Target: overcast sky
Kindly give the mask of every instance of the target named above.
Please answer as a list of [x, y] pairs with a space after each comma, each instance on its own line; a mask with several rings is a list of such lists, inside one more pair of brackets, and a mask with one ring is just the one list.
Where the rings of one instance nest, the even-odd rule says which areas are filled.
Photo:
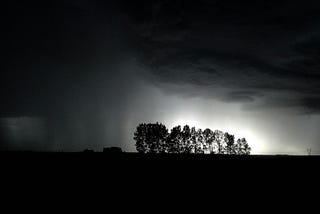
[[9, 0], [4, 5], [1, 19], [2, 33], [1, 37], [0, 112], [0, 150], [79, 151], [89, 148], [100, 151], [103, 147], [119, 146], [126, 151], [135, 151], [132, 137], [136, 126], [142, 122], [162, 122], [170, 129], [175, 125], [187, 124], [201, 128], [217, 129], [235, 134], [236, 138], [246, 137], [255, 154], [272, 154], [277, 153], [306, 154], [309, 147], [315, 153], [320, 154], [319, 128], [320, 124], [320, 6], [316, 1], [302, 1], [298, 3], [287, 0], [269, 1], [249, 0], [208, 0], [186, 1], [180, 0], [112, 1], [76, 0], [23, 1]]

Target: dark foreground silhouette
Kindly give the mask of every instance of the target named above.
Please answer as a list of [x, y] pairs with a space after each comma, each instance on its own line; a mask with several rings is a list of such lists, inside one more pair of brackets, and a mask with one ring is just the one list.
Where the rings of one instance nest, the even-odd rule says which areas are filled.
[[218, 154], [241, 155], [249, 155], [251, 151], [251, 148], [244, 137], [235, 141], [235, 136], [227, 132], [223, 132], [219, 130], [212, 131], [211, 129], [207, 128], [203, 130], [192, 127], [191, 128], [186, 124], [182, 129], [180, 125], [172, 128], [170, 133], [164, 124], [156, 122], [158, 123], [142, 123], [137, 126], [133, 139], [137, 142], [135, 143], [136, 149], [139, 153], [165, 153], [194, 154]]
[[[320, 156], [288, 156], [282, 155], [276, 156], [240, 155], [177, 154], [146, 154], [121, 152], [113, 150], [112, 152], [95, 152], [91, 151], [68, 153], [42, 152], [0, 152], [1, 174], [2, 183], [10, 189], [14, 187], [19, 189], [30, 188], [27, 192], [33, 192], [35, 187], [40, 188], [47, 192], [48, 188], [55, 189], [60, 187], [61, 193], [72, 188], [72, 192], [82, 191], [84, 187], [92, 189], [101, 190], [103, 196], [107, 195], [114, 197], [110, 192], [111, 188], [120, 194], [121, 198], [126, 196], [121, 190], [129, 191], [132, 195], [130, 199], [138, 197], [141, 191], [151, 192], [143, 197], [149, 198], [150, 194], [157, 195], [160, 191], [168, 197], [172, 191], [182, 194], [198, 191], [209, 192], [216, 196], [220, 196], [218, 192], [241, 195], [249, 189], [257, 189], [259, 193], [267, 191], [275, 192], [280, 190], [283, 192], [285, 188], [297, 190], [297, 184], [307, 189], [310, 183], [318, 184], [320, 177], [317, 169], [320, 162]], [[279, 185], [276, 189], [274, 184]]]
[[[205, 197], [213, 201], [209, 205], [217, 206], [221, 204], [216, 200], [227, 201], [234, 200], [238, 202], [243, 199], [247, 204], [248, 197], [260, 199], [262, 194], [269, 199], [262, 202], [269, 205], [274, 203], [275, 197], [282, 193], [290, 194], [289, 190], [295, 193], [300, 189], [308, 189], [316, 187], [319, 182], [318, 168], [320, 156], [257, 156], [189, 154], [148, 154], [117, 152], [99, 152], [85, 151], [87, 152], [67, 153], [20, 152], [0, 152], [2, 191], [5, 186], [11, 194], [13, 188], [18, 190], [13, 196], [24, 194], [23, 200], [30, 199], [37, 188], [42, 191], [36, 195], [44, 200], [48, 200], [48, 195], [54, 198], [54, 204], [60, 203], [62, 197], [66, 197], [66, 204], [76, 197], [93, 199], [97, 203], [106, 203], [109, 198], [121, 203], [136, 200], [143, 204], [156, 203], [156, 207], [171, 201], [175, 203], [178, 199], [182, 199], [184, 203], [178, 202], [186, 207], [189, 203], [194, 204], [197, 200], [202, 202]], [[77, 200], [75, 204], [81, 208], [87, 201], [80, 202]], [[303, 197], [309, 195], [313, 197], [314, 194], [304, 194]], [[142, 209], [139, 204], [138, 209]]]
[[15, 170], [19, 170], [38, 169], [42, 171], [51, 170], [77, 170], [84, 171], [88, 169], [102, 171], [118, 170], [129, 171], [138, 171], [140, 170], [152, 172], [164, 172], [180, 170], [187, 172], [205, 172], [216, 173], [220, 171], [230, 172], [263, 172], [280, 170], [283, 171], [290, 170], [312, 172], [317, 168], [320, 161], [320, 156], [313, 155], [307, 156], [275, 155], [241, 155], [197, 154], [147, 154], [123, 152], [119, 148], [114, 147], [104, 149], [104, 152], [95, 152], [91, 150], [86, 150], [83, 152], [0, 152], [0, 160], [2, 167]]

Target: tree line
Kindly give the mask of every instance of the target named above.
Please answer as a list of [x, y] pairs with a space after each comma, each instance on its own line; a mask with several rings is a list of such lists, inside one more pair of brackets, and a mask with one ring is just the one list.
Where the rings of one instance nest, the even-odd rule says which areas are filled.
[[191, 128], [186, 124], [182, 129], [180, 125], [173, 127], [169, 133], [165, 125], [158, 123], [142, 123], [138, 125], [134, 134], [134, 137], [136, 149], [139, 153], [184, 153], [207, 154], [219, 154], [242, 155], [249, 155], [251, 150], [251, 149], [245, 138], [238, 139], [235, 141], [234, 135], [218, 130], [213, 131], [208, 128], [203, 130], [192, 127]]

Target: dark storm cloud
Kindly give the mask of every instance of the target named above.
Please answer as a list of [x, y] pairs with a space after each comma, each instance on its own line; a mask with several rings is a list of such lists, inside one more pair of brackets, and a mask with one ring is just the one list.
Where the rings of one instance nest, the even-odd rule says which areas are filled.
[[[5, 12], [2, 14], [3, 32], [1, 43], [2, 47], [1, 52], [2, 61], [1, 65], [0, 82], [1, 103], [0, 110], [1, 127], [0, 138], [10, 140], [7, 134], [13, 132], [17, 137], [22, 131], [6, 124], [13, 120], [18, 121], [17, 127], [24, 127], [36, 118], [44, 122], [34, 128], [47, 130], [45, 143], [36, 149], [70, 151], [81, 150], [87, 147], [101, 150], [103, 145], [107, 142], [112, 142], [120, 146], [119, 136], [122, 132], [129, 91], [134, 83], [133, 74], [119, 70], [119, 62], [124, 60], [126, 42], [122, 38], [125, 34], [125, 30], [117, 13], [117, 5], [110, 2], [86, 1], [23, 1], [10, 0], [4, 3]], [[4, 143], [4, 141], [0, 144], [0, 149], [26, 149], [21, 142]], [[30, 141], [35, 140], [30, 136]], [[111, 122], [113, 126], [108, 127]], [[28, 129], [32, 133], [34, 130]]]
[[[312, 113], [320, 113], [320, 95], [319, 70], [320, 25], [319, 6], [314, 2], [309, 1], [302, 4], [286, 0], [274, 1], [199, 0], [195, 1], [177, 0], [100, 1], [76, 0], [66, 1], [62, 0], [30, 1], [8, 0], [3, 4], [0, 22], [4, 33], [1, 34], [0, 111], [0, 140], [9, 142], [0, 144], [0, 149], [29, 149], [76, 151], [89, 147], [98, 150], [103, 146], [113, 145], [132, 149], [132, 132], [139, 121], [161, 120], [175, 124], [176, 120], [193, 116], [200, 107], [207, 106], [209, 101], [217, 99], [226, 104], [235, 102], [244, 104], [247, 110], [269, 108], [296, 108], [303, 112]], [[191, 102], [195, 97], [202, 102], [198, 106]], [[222, 111], [218, 115], [224, 117], [224, 107], [216, 107]], [[188, 105], [187, 114], [183, 108]], [[206, 111], [212, 113], [209, 107]]]
[[[144, 54], [141, 62], [145, 65], [150, 66], [150, 70], [156, 84], [166, 83], [179, 84], [188, 84], [201, 87], [191, 87], [191, 91], [201, 88], [202, 95], [229, 101], [249, 103], [264, 95], [264, 102], [280, 106], [294, 107], [299, 106], [317, 112], [319, 111], [320, 77], [319, 68], [320, 32], [319, 28], [320, 18], [318, 14], [319, 6], [314, 0], [304, 4], [286, 1], [197, 1], [197, 3], [188, 1], [171, 1], [159, 0], [152, 3], [142, 2], [138, 7], [144, 5], [144, 10], [129, 10], [131, 24], [138, 37], [137, 44]], [[213, 92], [217, 88], [225, 88], [221, 93]], [[288, 102], [282, 97], [291, 97]], [[244, 92], [249, 92], [248, 96]]]
[[229, 93], [225, 100], [226, 101], [231, 101], [246, 102], [253, 102], [255, 96], [256, 98], [257, 94], [256, 92], [248, 91], [233, 91]]

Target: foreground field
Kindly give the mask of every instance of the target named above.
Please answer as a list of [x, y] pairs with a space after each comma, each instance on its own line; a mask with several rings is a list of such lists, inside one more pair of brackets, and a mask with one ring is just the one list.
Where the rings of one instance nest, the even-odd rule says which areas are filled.
[[254, 155], [246, 156], [206, 155], [180, 155], [176, 154], [168, 155], [146, 155], [135, 153], [127, 153], [111, 154], [91, 152], [87, 153], [48, 153], [26, 152], [0, 152], [1, 174], [1, 181], [10, 192], [13, 187], [28, 193], [34, 191], [35, 187], [47, 193], [49, 188], [52, 191], [70, 191], [74, 194], [83, 189], [102, 191], [104, 195], [113, 195], [112, 188], [117, 193], [122, 194], [120, 190], [124, 190], [132, 195], [130, 200], [141, 191], [146, 191], [154, 195], [160, 191], [168, 196], [168, 191], [173, 191], [181, 193], [186, 192], [190, 194], [190, 190], [218, 192], [242, 195], [250, 189], [262, 193], [268, 192], [272, 194], [275, 192], [294, 191], [301, 189], [313, 188], [317, 186], [320, 178], [318, 171], [320, 156], [258, 156]]
[[79, 171], [89, 169], [103, 172], [108, 170], [147, 171], [159, 171], [173, 170], [174, 172], [178, 170], [189, 172], [196, 171], [200, 172], [202, 171], [211, 172], [222, 171], [263, 172], [267, 172], [279, 170], [282, 171], [315, 171], [319, 165], [320, 161], [320, 156], [300, 156], [278, 155], [216, 155], [186, 154], [150, 154], [128, 153], [119, 153], [111, 154], [100, 152], [93, 152], [87, 153], [79, 152], [69, 153], [47, 152], [0, 152], [0, 160], [3, 166], [8, 168], [23, 169], [60, 170], [75, 170]]

